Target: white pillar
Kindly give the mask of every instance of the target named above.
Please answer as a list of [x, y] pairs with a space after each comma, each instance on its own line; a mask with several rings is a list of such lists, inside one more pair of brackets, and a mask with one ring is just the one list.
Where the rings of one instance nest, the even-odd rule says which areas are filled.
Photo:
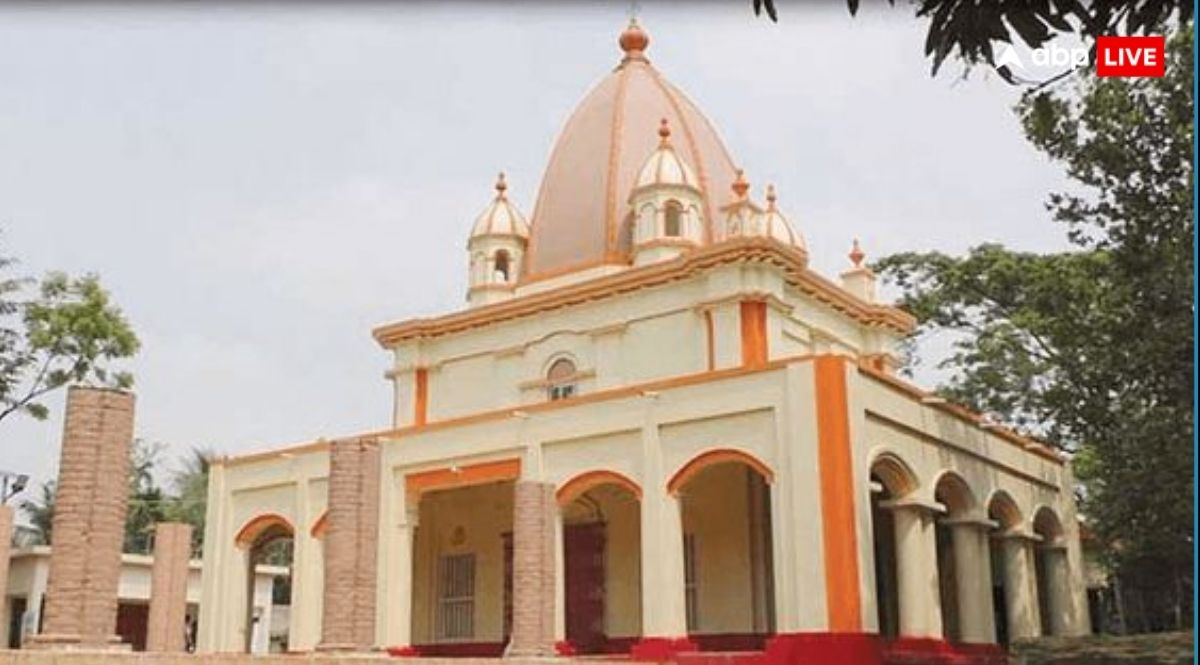
[[555, 568], [554, 595], [554, 637], [556, 645], [565, 642], [566, 638], [565, 599], [565, 568], [564, 533], [562, 513], [561, 508], [555, 512], [554, 525]]
[[993, 525], [988, 521], [948, 520], [952, 530], [953, 549], [956, 573], [956, 587], [961, 641], [968, 643], [992, 643], [996, 642], [991, 581], [991, 567], [988, 531]]
[[899, 604], [899, 632], [902, 637], [940, 638], [942, 631], [941, 613], [937, 571], [936, 540], [934, 530], [933, 509], [922, 504], [910, 503], [892, 503], [884, 506], [893, 510], [893, 519], [896, 543], [897, 581]]
[[1004, 578], [1004, 590], [1007, 613], [1009, 640], [1021, 639], [1040, 635], [1040, 620], [1036, 592], [1036, 581], [1033, 572], [1032, 550], [1030, 538], [1022, 534], [1004, 535], [1002, 546]]
[[388, 590], [383, 603], [389, 606], [386, 623], [383, 627], [383, 644], [389, 647], [404, 648], [412, 646], [412, 634], [414, 533], [418, 525], [418, 510], [414, 507], [402, 510], [393, 530], [394, 545], [389, 560], [383, 563], [388, 567]]
[[643, 637], [681, 638], [687, 635], [682, 521], [679, 498], [666, 493], [657, 495], [648, 491], [642, 502], [641, 524], [643, 585], [641, 589], [642, 597]]
[[1044, 586], [1047, 592], [1046, 607], [1049, 614], [1048, 623], [1051, 636], [1062, 636], [1071, 634], [1071, 603], [1067, 554], [1065, 547], [1045, 546], [1042, 551], [1045, 563], [1044, 571], [1047, 576]]

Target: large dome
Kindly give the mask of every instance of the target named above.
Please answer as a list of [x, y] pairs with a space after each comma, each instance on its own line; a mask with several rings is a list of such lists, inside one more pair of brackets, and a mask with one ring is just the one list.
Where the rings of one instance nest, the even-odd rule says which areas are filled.
[[618, 41], [625, 55], [618, 67], [591, 90], [567, 121], [550, 156], [533, 213], [531, 234], [525, 264], [525, 279], [559, 274], [602, 264], [628, 264], [630, 242], [627, 203], [642, 165], [659, 145], [658, 129], [663, 118], [668, 119], [678, 152], [697, 177], [703, 194], [705, 216], [710, 226], [718, 209], [726, 202], [728, 189], [736, 174], [732, 158], [709, 121], [684, 94], [652, 67], [644, 54], [650, 39], [633, 21]]

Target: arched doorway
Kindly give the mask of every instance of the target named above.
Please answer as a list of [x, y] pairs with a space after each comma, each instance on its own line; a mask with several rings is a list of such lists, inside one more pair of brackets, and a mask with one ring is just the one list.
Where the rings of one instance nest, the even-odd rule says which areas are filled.
[[625, 653], [641, 635], [641, 541], [640, 488], [628, 478], [615, 473], [602, 471], [582, 475], [564, 485], [557, 494], [562, 521], [563, 603], [565, 638], [577, 654]]
[[1034, 566], [1041, 631], [1043, 635], [1055, 636], [1067, 633], [1069, 608], [1067, 560], [1063, 528], [1057, 515], [1049, 508], [1043, 507], [1034, 514], [1033, 530], [1038, 539], [1034, 552]]
[[885, 638], [899, 637], [901, 622], [900, 591], [900, 558], [897, 546], [897, 532], [892, 506], [897, 501], [909, 496], [918, 486], [915, 476], [901, 460], [885, 454], [875, 461], [870, 468], [871, 506], [875, 571], [875, 585], [878, 633]]
[[[243, 649], [245, 653], [286, 652], [289, 648], [289, 627], [284, 626], [274, 631], [276, 608], [290, 608], [291, 598], [295, 531], [291, 524], [282, 516], [271, 514], [257, 517], [249, 522], [240, 530], [236, 539], [237, 545], [246, 551], [244, 620], [243, 625], [244, 636]], [[283, 568], [284, 574], [270, 576], [269, 593], [261, 594], [262, 572]]]
[[742, 651], [764, 649], [767, 637], [775, 633], [774, 593], [770, 491], [772, 472], [762, 462], [740, 451], [718, 450], [699, 456], [679, 471], [668, 485], [668, 489], [679, 497], [683, 530], [685, 601], [688, 636], [704, 651]]
[[977, 514], [977, 502], [966, 481], [956, 473], [944, 473], [935, 485], [934, 498], [944, 511], [935, 522], [936, 556], [938, 571], [938, 584], [942, 621], [942, 637], [949, 642], [991, 642], [994, 638], [989, 602], [978, 597], [991, 592], [991, 585], [986, 581], [991, 572], [983, 558], [988, 552], [986, 525]]
[[1014, 579], [1011, 573], [1020, 568], [1014, 558], [1020, 556], [1020, 545], [1012, 541], [1013, 534], [1020, 528], [1022, 516], [1014, 501], [1007, 493], [1001, 491], [994, 494], [987, 506], [988, 519], [997, 525], [990, 541], [991, 574], [995, 629], [997, 642], [1003, 645], [1009, 644], [1012, 633], [1012, 620], [1016, 612], [1027, 611], [1017, 606], [1021, 599], [1020, 579]]

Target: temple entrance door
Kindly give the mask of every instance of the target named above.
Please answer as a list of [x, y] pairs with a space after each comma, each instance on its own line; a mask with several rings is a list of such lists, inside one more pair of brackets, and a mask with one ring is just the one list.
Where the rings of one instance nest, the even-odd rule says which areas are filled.
[[605, 621], [605, 526], [602, 522], [564, 526], [564, 568], [566, 604], [572, 610], [567, 613], [566, 638], [580, 653], [595, 653], [603, 651], [606, 643]]

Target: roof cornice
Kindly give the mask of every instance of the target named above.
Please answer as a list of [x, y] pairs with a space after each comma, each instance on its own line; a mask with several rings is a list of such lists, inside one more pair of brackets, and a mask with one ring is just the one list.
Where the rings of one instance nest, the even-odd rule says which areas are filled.
[[384, 349], [409, 340], [435, 338], [505, 321], [529, 316], [590, 301], [606, 299], [625, 293], [684, 279], [722, 265], [741, 262], [770, 263], [784, 270], [788, 283], [804, 293], [865, 325], [883, 327], [905, 335], [914, 329], [916, 321], [910, 314], [890, 305], [871, 303], [857, 297], [807, 267], [807, 257], [803, 252], [768, 238], [752, 237], [733, 239], [700, 248], [669, 261], [639, 267], [546, 291], [432, 318], [418, 318], [380, 326], [371, 331], [374, 338]]

